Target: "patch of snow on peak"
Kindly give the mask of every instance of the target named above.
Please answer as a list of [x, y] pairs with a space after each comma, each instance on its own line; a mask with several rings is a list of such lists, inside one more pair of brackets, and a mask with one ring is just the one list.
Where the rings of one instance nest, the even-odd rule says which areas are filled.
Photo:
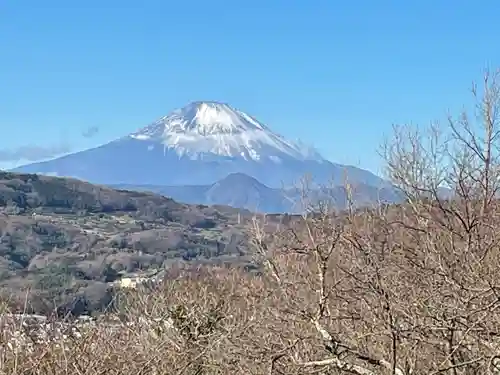
[[151, 138], [151, 136], [146, 134], [135, 134], [131, 135], [131, 137], [139, 140], [147, 140]]
[[134, 139], [161, 143], [165, 149], [174, 150], [178, 155], [196, 159], [203, 158], [203, 155], [213, 155], [257, 161], [268, 159], [276, 162], [286, 157], [303, 160], [324, 160], [320, 154], [301, 144], [288, 141], [281, 136], [275, 133], [251, 116], [224, 103], [212, 102], [193, 102], [182, 108], [176, 109], [170, 114], [161, 118], [152, 124], [130, 135]]

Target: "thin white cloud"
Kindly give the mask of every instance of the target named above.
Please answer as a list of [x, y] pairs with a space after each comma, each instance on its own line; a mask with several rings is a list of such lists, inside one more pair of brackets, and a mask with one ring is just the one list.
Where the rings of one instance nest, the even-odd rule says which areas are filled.
[[0, 149], [0, 162], [8, 162], [15, 163], [24, 160], [30, 162], [37, 161], [43, 159], [47, 159], [55, 157], [65, 153], [71, 152], [72, 148], [69, 144], [65, 143], [45, 146], [33, 145], [23, 145], [16, 148], [8, 149]]

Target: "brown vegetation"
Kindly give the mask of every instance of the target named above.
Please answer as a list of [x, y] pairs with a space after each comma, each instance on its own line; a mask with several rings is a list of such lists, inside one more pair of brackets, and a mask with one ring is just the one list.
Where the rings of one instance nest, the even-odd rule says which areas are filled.
[[500, 280], [497, 273], [500, 268], [500, 212], [497, 198], [500, 168], [498, 147], [500, 98], [498, 75], [487, 75], [481, 92], [472, 90], [478, 100], [477, 114], [481, 124], [473, 123], [465, 114], [457, 120], [449, 118], [450, 134], [441, 134], [435, 128], [425, 137], [417, 131], [407, 128], [396, 128], [395, 137], [384, 149], [389, 177], [408, 198], [405, 204], [334, 212], [325, 206], [316, 208], [314, 215], [305, 214], [300, 220], [291, 220], [287, 228], [273, 234], [263, 228], [257, 217], [253, 225], [255, 255], [266, 271], [261, 274], [250, 274], [234, 269], [211, 267], [180, 273], [179, 277], [167, 280], [160, 288], [145, 293], [133, 291], [121, 296], [114, 313], [124, 321], [145, 321], [144, 325], [120, 323], [111, 330], [105, 323], [97, 325], [81, 338], [36, 346], [32, 352], [17, 352], [1, 347], [0, 361], [3, 373], [16, 374], [340, 374], [500, 374]]
[[29, 312], [42, 313], [52, 312], [56, 306], [63, 313], [69, 310], [77, 314], [86, 313], [104, 308], [109, 304], [113, 293], [109, 284], [121, 275], [163, 268], [171, 263], [195, 261], [199, 263], [248, 263], [242, 224], [238, 226], [238, 221], [245, 221], [245, 214], [229, 208], [182, 204], [158, 195], [110, 189], [76, 180], [25, 174], [0, 172], [0, 291], [3, 295], [7, 293], [14, 303], [24, 305], [26, 291], [30, 291]]

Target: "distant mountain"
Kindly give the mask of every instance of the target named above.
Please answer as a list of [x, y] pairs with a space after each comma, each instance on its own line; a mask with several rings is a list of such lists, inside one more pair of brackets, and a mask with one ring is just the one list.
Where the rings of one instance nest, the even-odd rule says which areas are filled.
[[322, 183], [333, 181], [341, 185], [347, 173], [350, 181], [375, 186], [384, 186], [385, 182], [377, 176], [367, 171], [354, 167], [331, 163], [312, 148], [287, 140], [251, 116], [224, 103], [212, 102], [193, 102], [182, 108], [177, 109], [138, 131], [98, 147], [57, 158], [53, 160], [35, 163], [15, 168], [15, 172], [47, 174], [64, 177], [74, 177], [96, 183], [105, 184], [157, 185], [161, 186], [210, 185], [233, 173], [244, 173], [273, 188], [294, 184], [307, 173], [316, 181]]
[[[138, 185], [119, 184], [113, 186], [122, 189], [152, 192], [166, 196], [185, 203], [211, 205], [221, 205], [247, 209], [254, 212], [277, 213], [294, 213], [301, 212], [304, 207], [300, 189], [285, 189], [271, 188], [261, 183], [253, 177], [240, 173], [233, 173], [221, 180], [209, 185], [173, 186]], [[378, 201], [389, 203], [399, 202], [401, 198], [392, 188], [378, 188], [364, 184], [355, 186], [352, 194], [357, 206], [368, 205]], [[345, 208], [347, 203], [347, 195], [344, 186], [312, 190], [309, 197], [312, 203], [320, 201], [328, 201], [338, 208]]]

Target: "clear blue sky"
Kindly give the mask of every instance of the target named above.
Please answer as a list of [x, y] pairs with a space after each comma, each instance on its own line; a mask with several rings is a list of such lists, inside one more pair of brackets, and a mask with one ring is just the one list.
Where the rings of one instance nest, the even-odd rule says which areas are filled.
[[433, 120], [443, 118], [447, 109], [458, 110], [471, 99], [467, 90], [486, 66], [499, 67], [500, 7], [498, 0], [469, 1], [463, 0], [376, 1], [264, 0], [243, 1], [101, 0], [74, 1], [60, 0], [9, 0], [0, 2], [0, 168], [20, 164], [19, 157], [51, 156], [55, 153], [81, 149], [100, 144], [131, 132], [193, 100], [218, 100], [226, 102], [253, 115], [286, 137], [311, 143], [332, 161], [356, 165], [376, 171], [379, 165], [375, 149], [394, 123], [410, 122], [424, 125]]

